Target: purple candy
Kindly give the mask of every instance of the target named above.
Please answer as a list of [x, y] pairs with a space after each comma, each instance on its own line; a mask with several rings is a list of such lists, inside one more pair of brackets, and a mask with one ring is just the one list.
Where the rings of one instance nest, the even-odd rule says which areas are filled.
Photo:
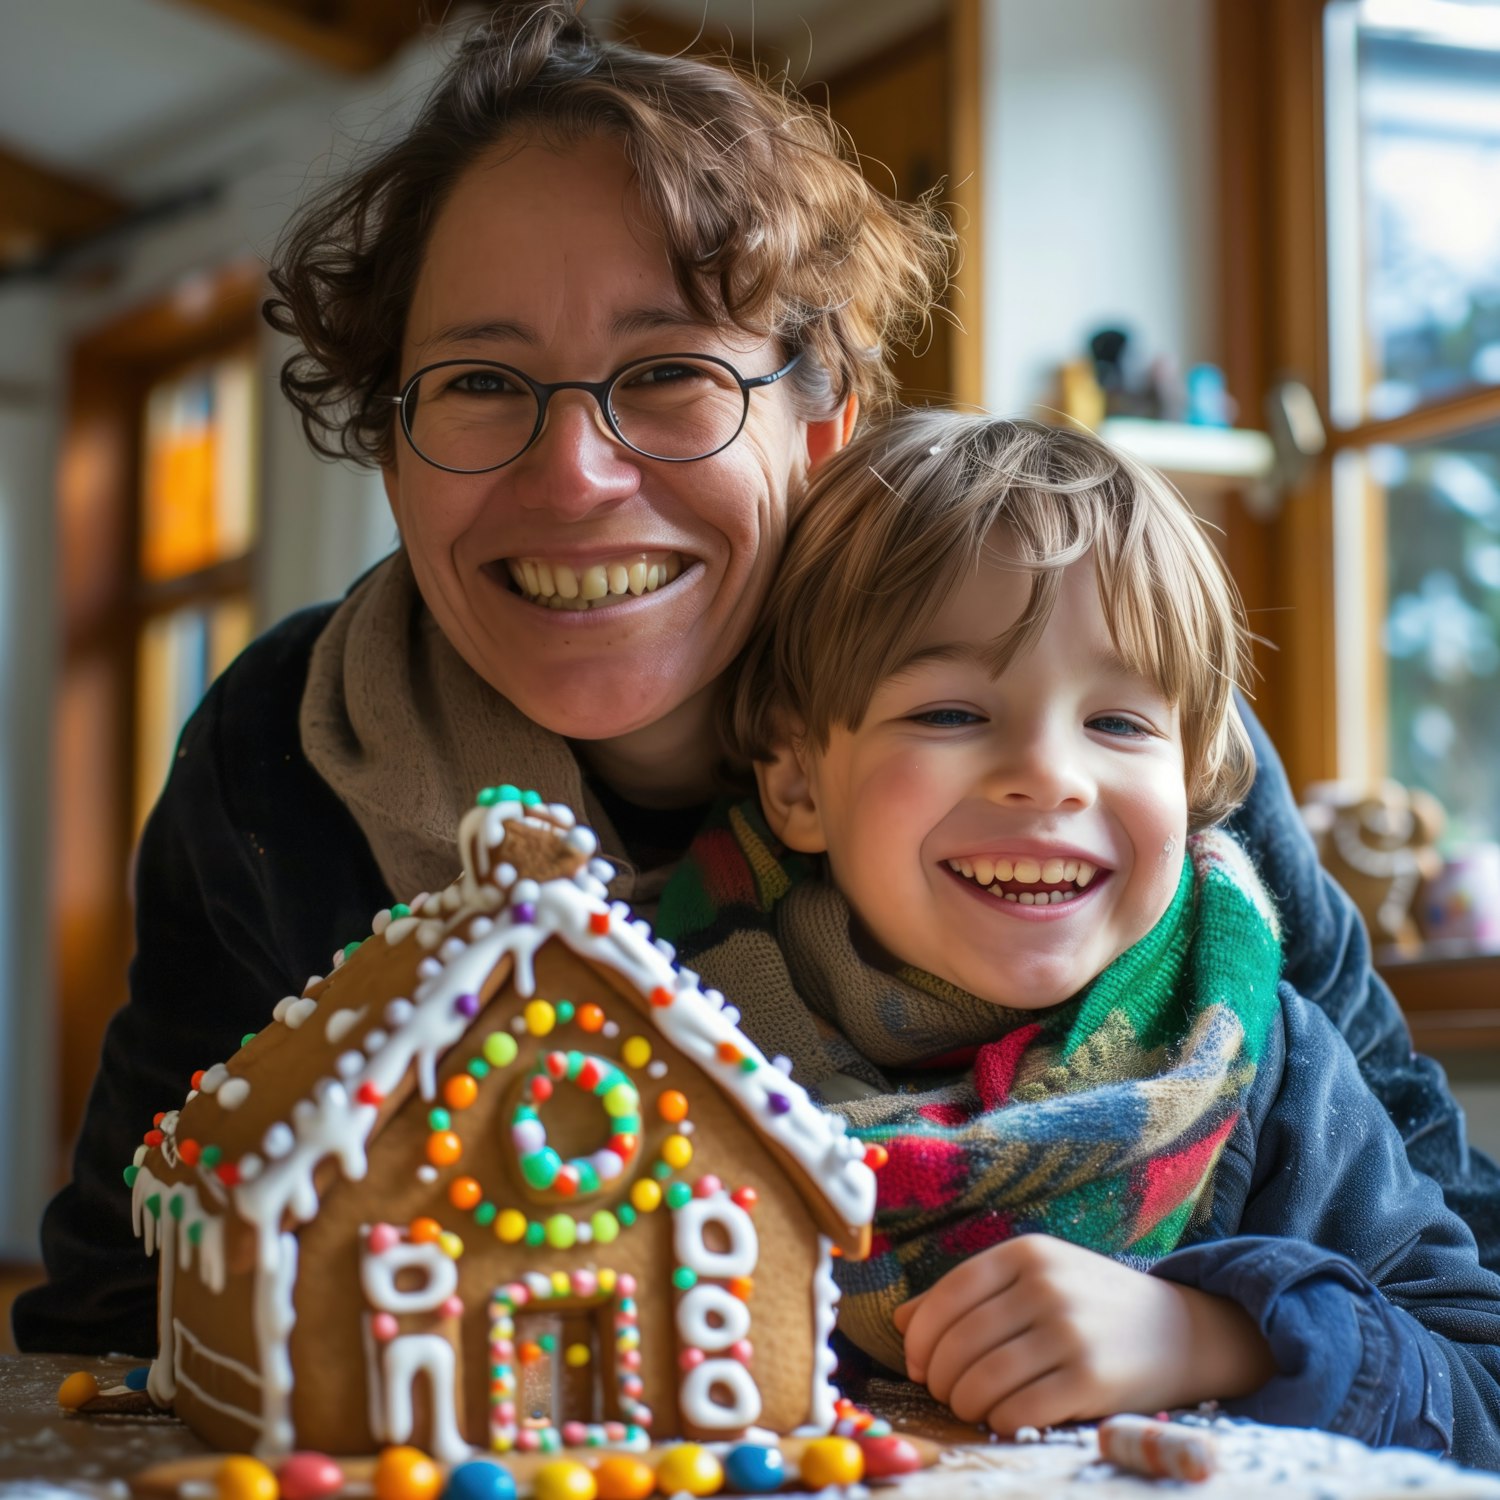
[[536, 909], [534, 904], [530, 902], [518, 902], [513, 905], [512, 910], [513, 917], [516, 922], [527, 923], [534, 922], [536, 915]]
[[768, 1102], [772, 1113], [779, 1115], [788, 1112], [792, 1106], [789, 1098], [781, 1093], [772, 1092], [767, 1095]]
[[457, 997], [454, 1003], [454, 1008], [458, 1013], [470, 1018], [478, 1014], [480, 1007], [479, 999], [476, 994], [466, 993]]

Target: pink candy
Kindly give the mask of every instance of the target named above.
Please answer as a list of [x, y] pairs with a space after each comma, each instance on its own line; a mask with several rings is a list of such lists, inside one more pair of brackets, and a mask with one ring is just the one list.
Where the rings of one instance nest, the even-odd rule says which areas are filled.
[[395, 1338], [399, 1330], [396, 1318], [388, 1312], [382, 1312], [374, 1315], [371, 1324], [371, 1329], [374, 1336], [379, 1342], [387, 1342]]
[[368, 1235], [368, 1245], [371, 1253], [382, 1254], [394, 1246], [399, 1242], [399, 1231], [393, 1226], [387, 1223], [380, 1223], [371, 1228]]

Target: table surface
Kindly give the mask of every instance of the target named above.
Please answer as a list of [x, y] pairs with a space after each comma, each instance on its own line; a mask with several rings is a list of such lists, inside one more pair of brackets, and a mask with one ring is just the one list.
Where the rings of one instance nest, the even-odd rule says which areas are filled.
[[[1408, 1500], [1414, 1496], [1441, 1496], [1451, 1500], [1500, 1500], [1500, 1476], [1480, 1475], [1399, 1450], [1376, 1453], [1342, 1437], [1197, 1418], [1215, 1437], [1222, 1471], [1205, 1484], [1188, 1486], [1139, 1480], [1100, 1464], [1092, 1428], [1049, 1434], [1048, 1440], [1024, 1444], [984, 1441], [975, 1429], [961, 1425], [916, 1387], [874, 1384], [869, 1403], [901, 1427], [943, 1445], [938, 1467], [905, 1479], [891, 1494], [910, 1500], [1050, 1500], [1072, 1493], [1090, 1500], [1160, 1500], [1167, 1494], [1199, 1500], [1247, 1500], [1269, 1494], [1310, 1500]], [[172, 1416], [73, 1415], [59, 1409], [55, 1394], [65, 1376], [88, 1369], [103, 1386], [114, 1385], [139, 1361], [60, 1355], [0, 1356], [0, 1497], [33, 1500], [62, 1495], [129, 1500], [129, 1481], [146, 1469], [175, 1460], [211, 1457], [208, 1448]], [[346, 1493], [369, 1492], [369, 1486], [350, 1486]]]

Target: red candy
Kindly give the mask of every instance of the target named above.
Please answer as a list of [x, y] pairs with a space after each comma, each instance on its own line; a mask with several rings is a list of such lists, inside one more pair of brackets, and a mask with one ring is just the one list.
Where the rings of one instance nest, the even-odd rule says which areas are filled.
[[343, 1470], [336, 1461], [322, 1453], [306, 1451], [291, 1453], [275, 1470], [282, 1500], [318, 1500], [338, 1493], [344, 1482]]
[[154, 1128], [145, 1132], [144, 1139], [144, 1143], [148, 1146], [152, 1147], [159, 1146], [164, 1139], [164, 1133], [159, 1129]]
[[532, 1077], [530, 1081], [530, 1090], [533, 1100], [538, 1103], [543, 1103], [550, 1099], [553, 1093], [553, 1080], [545, 1074], [539, 1074]]
[[184, 1139], [178, 1143], [178, 1154], [183, 1163], [190, 1166], [194, 1165], [198, 1162], [201, 1151], [200, 1143], [193, 1139]]
[[909, 1440], [897, 1434], [878, 1437], [860, 1437], [856, 1440], [864, 1458], [864, 1474], [866, 1478], [886, 1478], [917, 1471], [923, 1466], [920, 1452]]
[[886, 1165], [889, 1159], [889, 1154], [886, 1148], [878, 1143], [873, 1143], [866, 1150], [864, 1154], [864, 1164], [873, 1170], [878, 1171]]
[[365, 1082], [357, 1091], [356, 1098], [359, 1103], [378, 1107], [383, 1101], [384, 1095], [373, 1083]]
[[736, 1189], [731, 1196], [731, 1201], [738, 1207], [746, 1212], [752, 1212], [758, 1201], [758, 1196], [754, 1188], [746, 1186]]

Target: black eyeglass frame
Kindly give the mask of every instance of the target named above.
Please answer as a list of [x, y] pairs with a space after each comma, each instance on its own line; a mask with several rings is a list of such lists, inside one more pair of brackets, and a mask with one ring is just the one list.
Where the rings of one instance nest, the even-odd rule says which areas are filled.
[[[594, 398], [609, 435], [630, 451], [658, 462], [677, 463], [697, 462], [720, 453], [738, 438], [747, 420], [751, 391], [775, 384], [791, 373], [804, 357], [801, 350], [779, 369], [758, 377], [744, 377], [731, 363], [717, 356], [698, 353], [666, 353], [629, 361], [601, 382], [571, 381], [541, 383], [517, 368], [500, 362], [480, 359], [449, 359], [424, 366], [407, 379], [399, 393], [381, 398], [399, 409], [402, 430], [412, 451], [431, 467], [455, 474], [480, 474], [494, 472], [518, 460], [536, 441], [545, 426], [548, 404], [553, 395], [564, 390], [583, 390]], [[531, 390], [537, 404], [537, 417], [532, 432], [517, 452], [499, 463], [475, 469], [461, 469], [438, 463], [422, 451], [412, 434], [410, 397], [422, 379], [441, 369], [455, 366], [477, 367], [496, 370], [517, 379]], [[715, 364], [729, 373], [742, 393], [742, 414], [732, 434], [710, 452], [683, 458], [672, 458], [650, 453], [632, 444], [618, 428], [607, 398], [617, 383], [634, 369], [676, 360]]]

